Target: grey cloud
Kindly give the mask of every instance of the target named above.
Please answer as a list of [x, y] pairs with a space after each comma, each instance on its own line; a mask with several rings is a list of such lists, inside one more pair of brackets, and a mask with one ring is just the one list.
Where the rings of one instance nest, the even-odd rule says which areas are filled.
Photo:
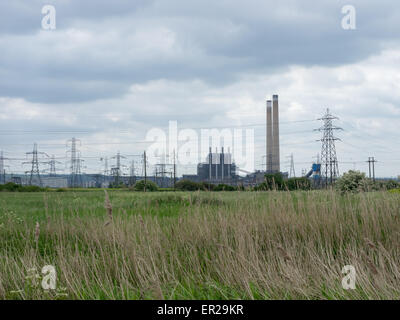
[[59, 19], [57, 19], [57, 28], [67, 28], [75, 21], [81, 19], [85, 20], [89, 19], [101, 22], [102, 19], [112, 16], [122, 16], [129, 15], [138, 10], [144, 7], [152, 4], [153, 0], [115, 0], [111, 1], [105, 0], [88, 0], [84, 1], [72, 0], [15, 0], [11, 1], [2, 1], [0, 4], [0, 35], [5, 34], [35, 34], [41, 27], [41, 21], [43, 16], [41, 12], [43, 6], [47, 5], [51, 5], [55, 6]]
[[[215, 1], [207, 0], [79, 1], [15, 1], [0, 2], [0, 125], [2, 130], [65, 131], [65, 134], [32, 134], [0, 136], [0, 147], [23, 154], [36, 141], [49, 153], [65, 153], [65, 140], [76, 133], [83, 143], [96, 142], [84, 151], [86, 155], [113, 154], [119, 150], [126, 154], [143, 151], [143, 144], [134, 144], [152, 127], [165, 127], [172, 118], [182, 127], [208, 127], [263, 122], [265, 94], [280, 93], [282, 120], [298, 120], [320, 117], [326, 106], [342, 119], [337, 123], [347, 130], [340, 135], [344, 142], [338, 145], [339, 160], [360, 159], [383, 151], [378, 160], [388, 161], [396, 144], [400, 105], [398, 68], [400, 13], [396, 0], [373, 1], [357, 0], [351, 1], [357, 10], [357, 30], [347, 31], [340, 28], [341, 7], [349, 1]], [[308, 162], [320, 150], [318, 143], [302, 144], [318, 139], [318, 134], [311, 131], [321, 123], [282, 124], [282, 157], [294, 151], [298, 162]], [[40, 9], [43, 4], [55, 4], [57, 11], [57, 31], [40, 31]], [[262, 126], [256, 128], [257, 162], [262, 157], [265, 133]], [[390, 164], [379, 172], [388, 175], [397, 173], [395, 164]], [[127, 143], [122, 145], [100, 144], [115, 140]], [[24, 116], [33, 110], [38, 110], [36, 116]], [[363, 136], [368, 134], [375, 143], [369, 143]], [[58, 143], [54, 150], [44, 143]], [[394, 52], [382, 55], [390, 47]], [[233, 116], [243, 112], [243, 117]], [[369, 60], [372, 55], [379, 58]]]
[[[357, 11], [358, 30], [344, 31], [340, 26], [342, 1], [287, 1], [283, 3], [264, 1], [233, 2], [229, 1], [120, 1], [90, 1], [80, 2], [52, 1], [58, 12], [58, 29], [51, 35], [44, 36], [38, 29], [38, 22], [33, 29], [33, 19], [37, 19], [37, 7], [42, 5], [45, 1], [16, 1], [9, 5], [2, 4], [3, 8], [0, 18], [0, 47], [3, 56], [0, 61], [0, 73], [8, 75], [0, 80], [0, 95], [25, 98], [30, 101], [59, 103], [95, 100], [100, 98], [120, 96], [127, 92], [130, 85], [160, 79], [184, 81], [200, 79], [217, 86], [222, 86], [236, 81], [245, 74], [252, 73], [259, 74], [277, 72], [291, 65], [325, 65], [332, 66], [355, 62], [377, 53], [382, 49], [387, 41], [398, 41], [396, 31], [400, 24], [396, 1], [353, 1]], [[74, 42], [74, 35], [67, 36], [68, 29], [93, 33], [95, 37], [90, 44], [83, 42]], [[11, 17], [17, 17], [20, 27], [10, 24]], [[161, 42], [168, 39], [168, 31], [172, 42], [168, 48]]]

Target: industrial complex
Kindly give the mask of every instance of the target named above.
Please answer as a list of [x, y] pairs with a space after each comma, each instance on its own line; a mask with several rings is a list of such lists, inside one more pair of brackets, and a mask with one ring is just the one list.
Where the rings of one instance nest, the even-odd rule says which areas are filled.
[[[203, 161], [197, 164], [197, 174], [184, 174], [180, 177], [177, 176], [176, 165], [162, 163], [156, 164], [153, 172], [147, 171], [146, 156], [146, 151], [141, 159], [142, 173], [138, 176], [133, 160], [130, 169], [130, 174], [123, 174], [121, 162], [124, 157], [119, 153], [113, 157], [117, 163], [108, 171], [108, 158], [100, 158], [105, 164], [104, 172], [93, 174], [85, 174], [81, 172], [82, 160], [78, 148], [79, 140], [75, 138], [68, 140], [69, 174], [56, 174], [56, 164], [60, 163], [53, 157], [48, 162], [41, 162], [37, 159], [42, 152], [38, 152], [37, 145], [34, 145], [33, 151], [26, 153], [31, 157], [31, 161], [23, 163], [30, 165], [30, 170], [22, 174], [14, 174], [6, 172], [5, 162], [8, 158], [4, 157], [3, 153], [0, 153], [0, 184], [10, 182], [25, 185], [34, 185], [53, 188], [78, 187], [103, 187], [128, 185], [133, 185], [138, 181], [144, 179], [155, 182], [159, 187], [172, 187], [180, 179], [217, 184], [252, 186], [256, 185], [264, 181], [265, 174], [272, 174], [281, 172], [284, 177], [288, 177], [290, 173], [281, 171], [280, 149], [279, 102], [278, 95], [274, 94], [271, 99], [266, 100], [265, 121], [266, 142], [265, 147], [265, 169], [249, 172], [237, 166], [229, 147], [225, 151], [223, 146], [219, 150], [210, 145], [208, 154]], [[336, 119], [328, 110], [321, 120], [325, 122], [322, 128], [316, 129], [322, 132], [322, 141], [321, 161], [317, 160], [308, 172], [304, 172], [303, 176], [312, 180], [315, 186], [331, 183], [338, 177], [339, 173], [334, 141], [338, 140], [333, 136], [333, 130], [340, 129], [332, 125], [332, 121]], [[40, 170], [40, 165], [48, 165], [50, 170]]]

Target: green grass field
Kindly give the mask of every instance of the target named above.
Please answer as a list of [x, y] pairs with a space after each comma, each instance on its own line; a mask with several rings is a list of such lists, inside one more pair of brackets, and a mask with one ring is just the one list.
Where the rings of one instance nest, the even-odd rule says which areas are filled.
[[[143, 193], [124, 191], [108, 191], [110, 202], [105, 204], [105, 192], [101, 190], [77, 192], [17, 193], [0, 192], [0, 299], [329, 299], [400, 299], [400, 192], [378, 192], [344, 195], [329, 191], [293, 192], [168, 192]], [[54, 265], [57, 272], [57, 290], [43, 290], [40, 285], [41, 268], [46, 265]], [[342, 267], [352, 264], [356, 270], [356, 290], [342, 289]], [[40, 276], [34, 277], [35, 268]]]

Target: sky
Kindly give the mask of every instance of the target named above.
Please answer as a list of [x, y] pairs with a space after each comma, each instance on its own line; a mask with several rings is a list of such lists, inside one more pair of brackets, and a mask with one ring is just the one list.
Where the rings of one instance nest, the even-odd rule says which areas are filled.
[[[29, 161], [34, 142], [38, 144], [41, 163], [55, 154], [60, 172], [68, 173], [69, 139], [78, 138], [84, 172], [90, 173], [103, 171], [105, 156], [109, 159], [109, 167], [115, 166], [115, 155], [120, 152], [125, 173], [134, 160], [136, 171], [140, 174], [140, 156], [147, 147], [146, 136], [153, 128], [168, 129], [169, 121], [177, 121], [178, 130], [191, 129], [198, 131], [205, 128], [254, 129], [255, 148], [254, 163], [256, 170], [265, 167], [265, 100], [279, 94], [280, 112], [281, 170], [289, 170], [290, 157], [293, 153], [296, 176], [309, 169], [321, 151], [321, 133], [314, 130], [322, 126], [321, 118], [327, 110], [339, 118], [333, 123], [344, 130], [336, 130], [336, 147], [340, 173], [353, 169], [368, 172], [367, 159], [372, 156], [378, 161], [374, 167], [378, 177], [397, 177], [400, 173], [399, 127], [400, 117], [400, 3], [395, 0], [370, 1], [366, 0], [279, 1], [191, 0], [87, 0], [83, 1], [59, 0], [14, 0], [0, 2], [0, 149], [4, 151], [7, 172], [23, 172], [31, 168], [22, 162]], [[56, 11], [56, 29], [48, 30], [42, 29], [43, 5], [53, 5]], [[355, 9], [355, 29], [344, 29], [342, 7], [351, 4]], [[178, 166], [178, 175], [196, 172], [196, 164]]]

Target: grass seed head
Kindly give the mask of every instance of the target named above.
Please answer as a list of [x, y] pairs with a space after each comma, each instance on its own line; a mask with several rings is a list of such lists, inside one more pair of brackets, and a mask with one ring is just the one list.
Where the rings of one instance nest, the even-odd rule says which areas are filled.
[[36, 222], [35, 231], [35, 241], [38, 242], [40, 233], [40, 226], [38, 222]]
[[107, 192], [108, 191], [104, 190], [105, 194], [105, 199], [104, 208], [106, 209], [109, 219], [112, 220], [113, 218], [112, 210], [112, 206]]

